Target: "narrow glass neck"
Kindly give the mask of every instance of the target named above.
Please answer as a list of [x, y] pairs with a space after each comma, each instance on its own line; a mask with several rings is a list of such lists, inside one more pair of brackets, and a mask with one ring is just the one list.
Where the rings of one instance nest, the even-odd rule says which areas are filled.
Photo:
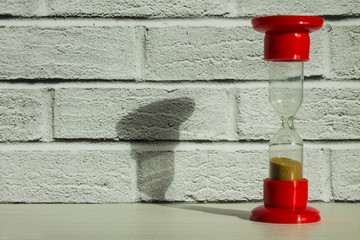
[[281, 118], [282, 124], [281, 128], [288, 128], [292, 130], [295, 130], [293, 123], [293, 121], [294, 117], [292, 116], [288, 117], [284, 117], [282, 116]]

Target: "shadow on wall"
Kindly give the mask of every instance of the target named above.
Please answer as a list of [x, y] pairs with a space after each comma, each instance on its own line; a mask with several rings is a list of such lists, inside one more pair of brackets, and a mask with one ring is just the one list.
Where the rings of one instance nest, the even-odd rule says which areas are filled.
[[[167, 99], [146, 105], [139, 108], [122, 118], [117, 125], [117, 134], [120, 139], [131, 139], [131, 155], [137, 163], [137, 185], [140, 196], [140, 200], [145, 201], [165, 201], [165, 195], [174, 178], [174, 149], [178, 144], [180, 132], [180, 125], [190, 117], [194, 111], [195, 103], [193, 99], [184, 97], [180, 98]], [[147, 151], [144, 141], [151, 142], [160, 140], [173, 140], [171, 148], [166, 151]]]

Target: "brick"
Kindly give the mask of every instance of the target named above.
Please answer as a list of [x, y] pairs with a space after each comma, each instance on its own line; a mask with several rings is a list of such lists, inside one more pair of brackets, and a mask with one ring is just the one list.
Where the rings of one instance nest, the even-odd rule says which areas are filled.
[[2, 70], [0, 74], [0, 79], [42, 79], [46, 78], [77, 79], [133, 79], [138, 77], [139, 71], [137, 62], [139, 49], [137, 42], [137, 37], [136, 29], [132, 27], [108, 27], [104, 26], [94, 27], [83, 26], [55, 27], [36, 27], [28, 26], [16, 27], [12, 26], [0, 28], [0, 65]]
[[[333, 0], [327, 1], [324, 0], [316, 1], [305, 0], [300, 3], [289, 4], [289, 2], [284, 0], [272, 0], [264, 2], [259, 0], [255, 1], [247, 0], [229, 0], [225, 1], [215, 0], [202, 0], [196, 1], [192, 0], [188, 1], [182, 0], [173, 1], [167, 0], [140, 0], [130, 1], [126, 0], [110, 1], [96, 1], [92, 0], [74, 1], [48, 0], [47, 5], [42, 7], [47, 10], [47, 14], [54, 16], [86, 16], [117, 17], [165, 18], [172, 17], [179, 18], [217, 16], [228, 17], [247, 17], [269, 15], [286, 15], [290, 14], [297, 15], [356, 16], [360, 14], [360, 6], [358, 1], [354, 0], [337, 1]], [[10, 8], [17, 14], [18, 10], [4, 5], [7, 10]], [[21, 1], [27, 3], [33, 1]]]
[[[221, 151], [178, 151], [174, 153], [170, 152], [165, 153], [149, 152], [144, 152], [138, 155], [140, 168], [139, 169], [140, 180], [139, 187], [139, 192], [140, 199], [146, 201], [155, 200], [178, 201], [228, 201], [262, 199], [262, 178], [267, 175], [267, 162], [266, 151], [237, 151], [233, 152]], [[165, 164], [166, 170], [162, 169]]]
[[257, 33], [250, 27], [177, 27], [169, 27], [151, 28], [147, 30], [146, 47], [146, 78], [153, 80], [202, 80], [225, 79], [265, 79], [266, 75], [266, 65], [262, 58], [262, 35]]
[[[264, 80], [268, 79], [266, 63], [263, 59], [263, 42], [264, 34], [258, 33], [250, 27], [168, 27], [148, 28], [146, 38], [146, 63], [145, 78], [152, 80], [220, 80], [227, 79]], [[312, 51], [312, 59], [306, 72], [306, 76], [317, 75], [322, 75], [323, 71], [323, 59], [322, 61], [323, 50], [320, 43], [323, 36], [318, 33], [315, 38], [312, 44], [314, 51]]]
[[0, 142], [9, 141], [47, 141], [51, 133], [50, 128], [51, 115], [50, 112], [50, 95], [51, 93], [44, 89], [0, 89], [0, 100], [1, 104], [0, 109]]
[[360, 41], [360, 25], [355, 25], [349, 26], [343, 25], [345, 26], [332, 26], [331, 37], [331, 74], [337, 78], [342, 79], [358, 79], [360, 76], [360, 61], [358, 57], [356, 57], [360, 55], [360, 47], [359, 49]]
[[[359, 109], [360, 92], [360, 88], [328, 88], [305, 88], [304, 93], [304, 102], [295, 118], [294, 124], [297, 131], [303, 139], [315, 140], [324, 139], [360, 139], [360, 113]], [[239, 135], [239, 139], [263, 139], [267, 140], [274, 135], [280, 126], [280, 120], [270, 105], [268, 98], [268, 92], [267, 88], [245, 88], [239, 90], [238, 103], [238, 120], [237, 131]]]
[[246, 16], [250, 17], [255, 16], [280, 15], [317, 15], [328, 16], [326, 15], [335, 16], [356, 16], [360, 14], [360, 3], [356, 0], [346, 0], [342, 1], [332, 0], [320, 0], [318, 1], [304, 0], [300, 2], [291, 2], [284, 0], [270, 0], [265, 2], [260, 0], [253, 1], [251, 0], [234, 0], [237, 4], [236, 16]]
[[[138, 183], [140, 199], [144, 201], [184, 201], [188, 202], [225, 201], [245, 201], [262, 200], [263, 196], [263, 179], [268, 177], [268, 159], [267, 148], [265, 145], [256, 150], [207, 150], [185, 151], [180, 150], [175, 152], [168, 151], [160, 152], [151, 151], [149, 152], [135, 152], [134, 156], [138, 165]], [[329, 201], [331, 197], [329, 178], [329, 154], [324, 154], [324, 150], [305, 148], [304, 171], [305, 177], [309, 179], [309, 200], [316, 200]]]
[[125, 0], [109, 1], [81, 0], [83, 1], [57, 0], [48, 0], [49, 8], [49, 14], [59, 16], [85, 16], [120, 17], [142, 17], [150, 18], [173, 17], [191, 17], [214, 16], [219, 16], [228, 15], [230, 11], [235, 11], [228, 5], [227, 1], [199, 0], [201, 1], [191, 0], [179, 0], [175, 1], [163, 0], [139, 0], [131, 1]]
[[327, 27], [326, 26], [322, 28], [322, 29], [312, 33], [310, 33], [310, 50], [309, 61], [305, 62], [304, 65], [304, 76], [308, 77], [315, 76], [322, 76], [326, 75], [325, 69], [327, 68], [327, 63], [325, 59], [325, 52], [329, 50], [324, 48], [329, 48], [323, 43], [326, 42], [326, 38], [328, 37]]
[[264, 2], [259, 0], [255, 1], [245, 0], [230, 0], [224, 1], [216, 0], [201, 0], [197, 1], [193, 0], [189, 1], [183, 0], [172, 1], [168, 0], [140, 0], [130, 1], [126, 0], [108, 1], [82, 0], [83, 1], [57, 0], [5, 0], [0, 5], [0, 14], [31, 17], [34, 16], [57, 16], [120, 17], [153, 18], [178, 18], [220, 16], [225, 18], [242, 17], [248, 17], [270, 15], [289, 15], [287, 14], [300, 15], [350, 16], [358, 16], [360, 13], [360, 5], [358, 1], [354, 0], [337, 1], [333, 0], [329, 1], [322, 0], [318, 1], [313, 1], [307, 0], [300, 3], [290, 4], [284, 0], [272, 0]]
[[91, 151], [65, 150], [40, 151], [28, 150], [13, 150], [0, 152], [0, 159], [2, 168], [0, 170], [1, 187], [0, 202], [47, 202], [52, 203], [56, 202], [65, 203], [73, 202], [76, 203], [89, 203], [132, 202], [136, 200], [135, 190], [136, 186], [135, 175], [135, 164], [130, 156], [129, 151], [105, 151], [95, 150]]
[[229, 91], [216, 89], [189, 89], [185, 88], [175, 89], [168, 89], [145, 88], [141, 89], [127, 88], [93, 88], [91, 89], [57, 89], [55, 93], [54, 126], [55, 138], [68, 139], [80, 138], [95, 139], [120, 139], [129, 140], [133, 139], [154, 140], [210, 140], [235, 139], [231, 104], [231, 95]]
[[38, 0], [2, 0], [0, 3], [0, 14], [3, 15], [24, 16], [35, 16], [39, 9], [39, 5], [40, 1]]
[[359, 193], [360, 185], [359, 181], [360, 177], [360, 145], [355, 149], [332, 149], [331, 154], [332, 176], [332, 182], [334, 198], [335, 200], [348, 201], [356, 201], [360, 200], [360, 191]]
[[237, 131], [239, 139], [262, 139], [269, 140], [270, 137], [273, 136], [280, 126], [280, 122], [279, 117], [277, 117], [269, 102], [268, 92], [268, 88], [246, 88], [242, 89], [239, 89], [238, 96], [238, 100]]
[[319, 201], [330, 202], [332, 199], [331, 183], [330, 160], [330, 149], [324, 144], [321, 149], [317, 147], [315, 148], [309, 144], [305, 143], [304, 146], [303, 174], [303, 177], [308, 179], [308, 198], [310, 201], [314, 200]]

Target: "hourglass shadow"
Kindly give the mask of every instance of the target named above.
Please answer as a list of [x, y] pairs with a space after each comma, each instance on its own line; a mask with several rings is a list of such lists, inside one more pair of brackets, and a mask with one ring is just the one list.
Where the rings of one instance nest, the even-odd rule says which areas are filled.
[[[174, 149], [178, 144], [180, 133], [180, 125], [188, 119], [192, 115], [195, 106], [194, 99], [184, 97], [180, 98], [167, 99], [146, 105], [139, 108], [122, 118], [116, 127], [119, 139], [131, 139], [131, 156], [136, 161], [137, 177], [137, 186], [140, 196], [140, 200], [147, 201], [165, 201], [165, 195], [174, 178]], [[170, 148], [165, 151], [156, 151], [145, 149], [149, 142], [161, 141], [159, 140], [171, 140]]]
[[164, 206], [175, 208], [182, 209], [197, 211], [213, 214], [228, 216], [235, 217], [245, 220], [250, 220], [251, 211], [239, 210], [230, 209], [218, 208], [204, 206], [198, 205], [189, 205], [185, 204], [177, 205], [179, 204], [171, 205], [165, 204]]

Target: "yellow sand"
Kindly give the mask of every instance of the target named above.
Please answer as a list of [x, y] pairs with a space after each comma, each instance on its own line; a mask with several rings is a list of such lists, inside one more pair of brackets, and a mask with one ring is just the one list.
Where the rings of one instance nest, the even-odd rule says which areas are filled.
[[294, 160], [290, 158], [280, 157], [274, 157], [270, 159], [270, 179], [272, 180], [293, 181], [301, 180], [302, 178], [302, 164], [298, 161]]

